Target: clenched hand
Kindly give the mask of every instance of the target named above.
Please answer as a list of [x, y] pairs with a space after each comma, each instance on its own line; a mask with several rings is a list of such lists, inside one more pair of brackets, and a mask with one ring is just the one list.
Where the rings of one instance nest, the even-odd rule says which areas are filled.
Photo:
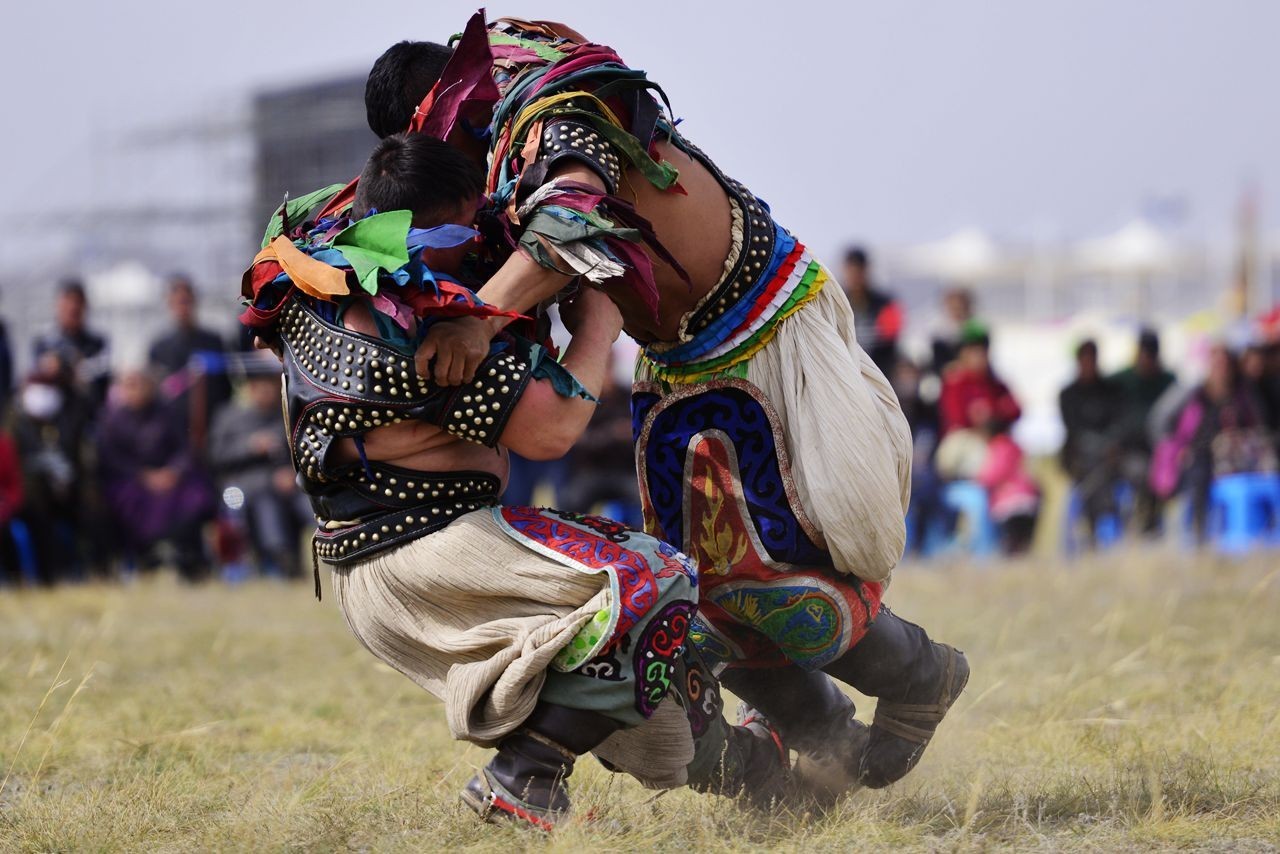
[[438, 385], [457, 386], [472, 380], [479, 365], [488, 355], [493, 332], [488, 323], [483, 319], [471, 317], [463, 317], [435, 323], [429, 329], [424, 340], [415, 354], [415, 366], [419, 376], [426, 377], [430, 375]]

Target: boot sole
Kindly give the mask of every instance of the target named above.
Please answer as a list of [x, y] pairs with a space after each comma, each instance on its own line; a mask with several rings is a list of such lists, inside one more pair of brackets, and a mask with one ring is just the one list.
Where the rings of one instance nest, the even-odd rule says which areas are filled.
[[508, 802], [491, 789], [490, 796], [483, 795], [471, 784], [485, 778], [474, 778], [460, 793], [460, 800], [469, 808], [475, 812], [482, 821], [492, 824], [505, 822], [547, 833], [553, 830], [557, 820], [537, 815], [527, 809]]

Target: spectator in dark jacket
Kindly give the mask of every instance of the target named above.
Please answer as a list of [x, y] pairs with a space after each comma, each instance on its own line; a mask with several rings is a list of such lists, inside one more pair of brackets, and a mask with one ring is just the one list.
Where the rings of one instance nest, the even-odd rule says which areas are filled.
[[172, 330], [154, 341], [149, 350], [149, 362], [160, 377], [164, 395], [173, 401], [176, 412], [186, 418], [195, 432], [197, 441], [202, 442], [214, 415], [230, 399], [231, 389], [226, 369], [226, 349], [219, 335], [197, 324], [197, 295], [190, 279], [178, 274], [169, 281], [168, 305], [173, 324]]
[[110, 383], [110, 356], [106, 338], [88, 329], [87, 322], [88, 300], [83, 284], [77, 280], [67, 280], [60, 287], [55, 306], [55, 328], [36, 338], [34, 345], [34, 356], [37, 364], [49, 353], [55, 353], [70, 369], [79, 390], [86, 394], [95, 415], [105, 402]]
[[48, 583], [83, 575], [84, 554], [92, 554], [102, 527], [96, 513], [98, 505], [90, 472], [89, 442], [93, 405], [79, 389], [57, 351], [47, 351], [20, 390], [12, 413], [11, 426], [24, 478], [25, 505], [22, 516], [31, 538], [41, 582]]
[[1066, 433], [1061, 459], [1082, 504], [1091, 543], [1096, 543], [1098, 519], [1117, 512], [1116, 487], [1119, 476], [1119, 414], [1123, 401], [1116, 384], [1100, 374], [1098, 363], [1098, 348], [1093, 340], [1085, 340], [1076, 350], [1077, 376], [1059, 395], [1060, 410]]
[[[943, 501], [943, 485], [936, 469], [934, 457], [940, 437], [936, 382], [932, 377], [924, 378], [920, 370], [911, 360], [904, 358], [899, 360], [892, 379], [894, 390], [911, 432], [913, 446], [908, 541], [916, 553], [923, 553], [929, 545], [926, 541], [931, 530], [946, 531], [949, 514]], [[932, 395], [928, 386], [933, 383]]]
[[1134, 496], [1133, 523], [1139, 532], [1150, 536], [1158, 531], [1164, 502], [1149, 488], [1150, 469], [1153, 450], [1149, 422], [1156, 403], [1176, 382], [1175, 376], [1163, 366], [1160, 356], [1160, 339], [1154, 330], [1144, 329], [1139, 334], [1134, 365], [1112, 376], [1121, 400], [1116, 434], [1121, 454], [1121, 470], [1124, 478], [1129, 484]]
[[297, 577], [302, 573], [298, 560], [299, 543], [304, 529], [315, 522], [307, 499], [297, 486], [281, 414], [279, 363], [269, 359], [265, 367], [273, 370], [256, 370], [245, 378], [244, 399], [228, 405], [215, 417], [210, 437], [209, 456], [224, 496], [232, 503], [241, 501], [251, 540], [263, 573]]
[[1264, 427], [1276, 449], [1280, 454], [1280, 365], [1276, 364], [1280, 353], [1280, 343], [1269, 345], [1254, 345], [1247, 348], [1241, 358], [1242, 380], [1259, 403]]
[[873, 287], [870, 276], [870, 262], [867, 252], [859, 247], [852, 247], [845, 254], [842, 284], [854, 313], [856, 338], [859, 344], [887, 377], [891, 377], [898, 357], [898, 339], [903, 327], [903, 314], [900, 305], [888, 294]]
[[14, 389], [14, 371], [12, 351], [7, 327], [4, 322], [0, 320], [0, 413], [4, 412], [7, 407]]

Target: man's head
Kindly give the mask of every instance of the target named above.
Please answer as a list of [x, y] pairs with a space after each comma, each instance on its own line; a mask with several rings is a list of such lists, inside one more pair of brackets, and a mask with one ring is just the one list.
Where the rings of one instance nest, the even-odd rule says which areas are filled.
[[1245, 348], [1240, 357], [1240, 370], [1243, 377], [1252, 382], [1260, 382], [1264, 380], [1266, 373], [1266, 356], [1264, 348], [1257, 344], [1251, 344]]
[[184, 274], [175, 274], [169, 278], [168, 304], [170, 313], [176, 325], [181, 328], [187, 329], [195, 327], [197, 299], [194, 287], [189, 277]]
[[132, 368], [125, 371], [118, 380], [117, 389], [119, 403], [124, 408], [130, 410], [143, 410], [154, 400], [156, 383], [154, 378], [145, 368]]
[[844, 259], [843, 282], [846, 292], [859, 295], [865, 294], [869, 287], [869, 270], [870, 262], [868, 254], [864, 248], [855, 246], [850, 248], [846, 251]]
[[83, 285], [79, 280], [71, 279], [62, 282], [59, 287], [55, 308], [56, 324], [63, 333], [76, 334], [84, 330], [87, 307], [87, 296]]
[[417, 107], [439, 79], [453, 52], [450, 47], [430, 42], [402, 41], [390, 47], [375, 62], [367, 78], [365, 94], [367, 121], [373, 132], [381, 138], [406, 131]]
[[955, 287], [946, 291], [943, 296], [943, 302], [944, 310], [949, 319], [956, 324], [960, 325], [971, 319], [973, 315], [973, 294], [967, 288]]
[[1204, 383], [1206, 391], [1213, 400], [1223, 400], [1235, 391], [1239, 378], [1239, 364], [1236, 355], [1224, 344], [1219, 343], [1210, 348], [1207, 373]]
[[1157, 373], [1161, 369], [1160, 358], [1160, 342], [1158, 334], [1152, 329], [1146, 328], [1139, 333], [1135, 368], [1140, 374], [1149, 375]]
[[[353, 215], [359, 219], [371, 211], [410, 210], [413, 214], [413, 225], [418, 228], [429, 228], [446, 224], [471, 225], [483, 193], [484, 177], [480, 170], [464, 155], [443, 141], [418, 133], [402, 133], [387, 137], [377, 145], [360, 177], [354, 202]], [[428, 266], [447, 273], [459, 261], [467, 249], [465, 245], [454, 250], [427, 250], [431, 252], [449, 254], [425, 258]]]
[[1086, 339], [1076, 349], [1075, 357], [1077, 363], [1078, 375], [1081, 380], [1088, 382], [1092, 382], [1098, 379], [1099, 375], [1098, 364], [1098, 348], [1096, 342], [1091, 339]]

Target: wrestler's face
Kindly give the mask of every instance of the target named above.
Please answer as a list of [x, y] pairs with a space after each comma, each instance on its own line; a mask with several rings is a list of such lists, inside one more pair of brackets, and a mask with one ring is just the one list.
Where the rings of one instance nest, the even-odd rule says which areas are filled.
[[[475, 243], [471, 241], [458, 246], [442, 249], [425, 249], [422, 254], [422, 258], [427, 267], [434, 271], [450, 275], [456, 274], [467, 254], [473, 250]], [[477, 196], [461, 204], [450, 216], [438, 221], [434, 219], [428, 221], [415, 218], [413, 225], [417, 228], [430, 228], [442, 225], [451, 224], [469, 227], [474, 225], [475, 215], [481, 204], [483, 197]]]

